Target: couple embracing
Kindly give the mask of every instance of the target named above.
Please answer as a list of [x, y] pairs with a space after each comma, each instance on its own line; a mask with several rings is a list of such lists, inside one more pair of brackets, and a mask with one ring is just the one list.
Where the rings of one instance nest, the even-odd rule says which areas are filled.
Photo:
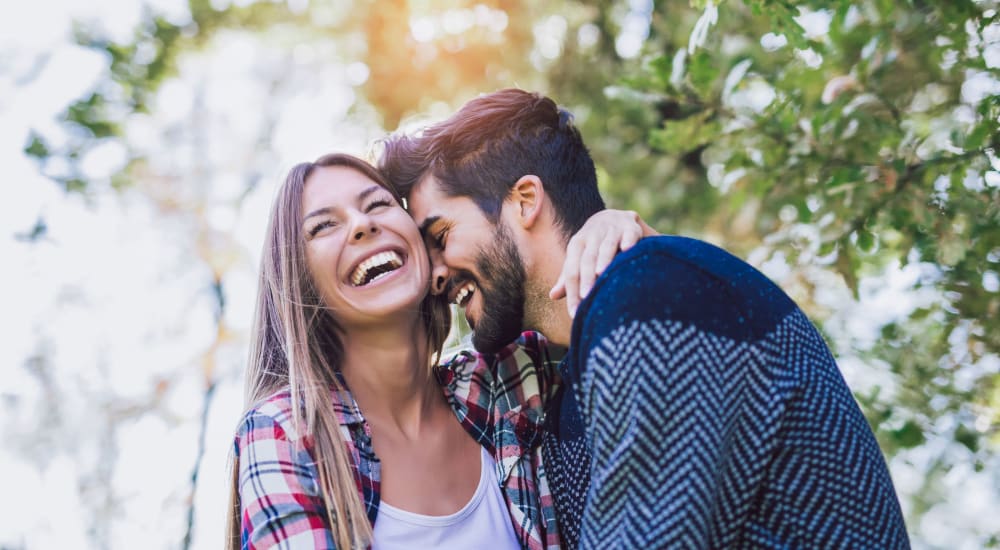
[[[569, 114], [548, 98], [512, 88], [478, 97], [450, 117], [415, 136], [389, 136], [376, 168], [351, 156], [334, 154], [292, 168], [274, 203], [263, 253], [247, 383], [247, 409], [236, 432], [228, 547], [233, 548], [812, 548], [908, 548], [908, 541], [895, 492], [878, 445], [817, 330], [785, 293], [749, 265], [707, 242], [658, 234], [632, 213], [604, 210], [593, 162]], [[461, 306], [472, 329], [475, 349], [441, 357], [449, 325], [449, 303]]]

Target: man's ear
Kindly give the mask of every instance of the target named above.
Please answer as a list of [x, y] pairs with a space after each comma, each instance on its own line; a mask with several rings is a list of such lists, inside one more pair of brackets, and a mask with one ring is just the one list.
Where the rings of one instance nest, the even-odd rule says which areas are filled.
[[523, 175], [511, 188], [508, 200], [513, 208], [513, 213], [519, 224], [525, 229], [530, 229], [538, 220], [544, 203], [545, 195], [544, 186], [540, 178], [534, 175]]

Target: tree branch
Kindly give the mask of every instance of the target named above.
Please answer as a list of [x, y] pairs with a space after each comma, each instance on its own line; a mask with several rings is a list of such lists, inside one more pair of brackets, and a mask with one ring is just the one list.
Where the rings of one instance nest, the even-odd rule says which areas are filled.
[[186, 529], [182, 544], [183, 550], [188, 550], [191, 546], [194, 529], [194, 515], [195, 507], [194, 502], [196, 493], [200, 467], [205, 450], [205, 446], [208, 414], [216, 386], [214, 382], [207, 387], [203, 397], [202, 410], [200, 421], [198, 450], [195, 459], [193, 468], [190, 479], [191, 487], [186, 522]]

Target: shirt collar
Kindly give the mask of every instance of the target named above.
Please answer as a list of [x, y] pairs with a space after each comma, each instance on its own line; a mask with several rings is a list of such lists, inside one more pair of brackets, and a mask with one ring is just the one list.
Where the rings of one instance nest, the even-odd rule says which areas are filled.
[[365, 419], [353, 395], [348, 388], [345, 380], [340, 372], [336, 372], [335, 375], [339, 384], [340, 388], [334, 388], [332, 392], [333, 409], [338, 419], [340, 425], [345, 426], [365, 423]]

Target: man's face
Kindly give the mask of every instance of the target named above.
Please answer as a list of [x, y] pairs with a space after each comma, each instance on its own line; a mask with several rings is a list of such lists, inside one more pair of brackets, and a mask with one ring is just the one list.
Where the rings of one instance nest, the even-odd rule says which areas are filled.
[[526, 276], [522, 260], [510, 232], [501, 220], [495, 225], [490, 222], [475, 203], [467, 197], [450, 197], [441, 192], [439, 185], [433, 176], [426, 176], [412, 191], [408, 199], [409, 209], [427, 244], [432, 264], [431, 292], [447, 295], [448, 300], [463, 307], [467, 319], [473, 330], [473, 343], [480, 352], [491, 353], [515, 340], [522, 330], [525, 297], [524, 290]]

